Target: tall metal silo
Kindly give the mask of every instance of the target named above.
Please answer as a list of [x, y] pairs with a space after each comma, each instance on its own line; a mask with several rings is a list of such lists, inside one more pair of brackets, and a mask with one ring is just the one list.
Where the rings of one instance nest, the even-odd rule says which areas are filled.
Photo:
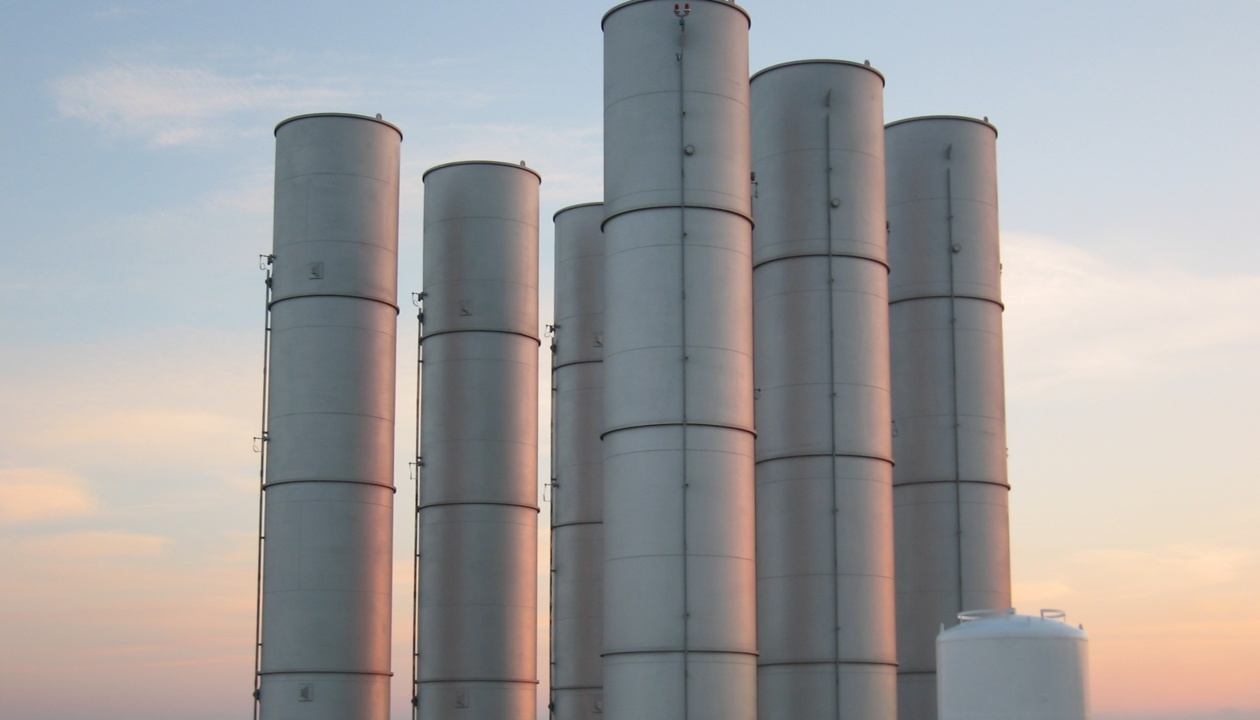
[[425, 173], [422, 413], [422, 476], [418, 514], [420, 569], [418, 607], [418, 717], [422, 720], [443, 720], [463, 715], [489, 720], [534, 720], [536, 698], [538, 453], [538, 174], [522, 165], [490, 162], [464, 162], [438, 166]]
[[963, 610], [1010, 606], [1010, 571], [999, 246], [996, 168], [996, 129], [986, 121], [938, 115], [889, 123], [886, 136], [890, 261], [890, 307], [895, 469], [894, 484], [900, 717], [910, 720], [933, 720], [936, 716], [935, 639], [942, 625], [952, 627]]
[[638, 0], [617, 5], [605, 15], [605, 425], [605, 608], [604, 643], [605, 709], [611, 720], [754, 719], [756, 712], [756, 671], [750, 180], [748, 94], [748, 14], [734, 4], [712, 0], [684, 3]]
[[292, 117], [277, 126], [273, 267], [269, 320], [271, 327], [265, 499], [265, 538], [259, 708], [262, 719], [387, 720], [389, 709], [392, 552], [398, 200], [400, 132], [394, 126], [373, 118], [338, 113]]
[[773, 66], [752, 77], [752, 168], [755, 174], [753, 257], [757, 438], [758, 716], [760, 720], [894, 720], [896, 716], [896, 658], [893, 567], [892, 456], [882, 75], [867, 65], [831, 60], [812, 60]]
[[552, 554], [551, 693], [552, 717], [558, 720], [583, 720], [603, 711], [602, 640], [603, 612], [603, 449], [600, 437], [603, 421], [603, 381], [604, 244], [602, 234], [603, 204], [591, 203], [564, 208], [555, 214], [555, 320], [553, 354], [553, 419]]

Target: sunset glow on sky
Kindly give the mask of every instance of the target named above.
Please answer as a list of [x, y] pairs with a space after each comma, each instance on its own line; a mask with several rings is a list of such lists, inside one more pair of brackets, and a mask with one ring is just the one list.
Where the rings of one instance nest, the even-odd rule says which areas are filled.
[[[249, 717], [252, 700], [258, 464], [264, 287], [256, 256], [270, 252], [275, 122], [308, 111], [379, 113], [403, 130], [396, 504], [393, 719], [409, 717], [411, 570], [416, 327], [406, 294], [420, 290], [422, 172], [437, 163], [464, 159], [525, 160], [542, 174], [542, 322], [551, 323], [552, 212], [599, 198], [602, 179], [602, 14], [612, 2], [310, 3], [74, 0], [0, 5], [0, 217], [0, 623], [0, 717], [219, 720]], [[932, 114], [988, 116], [998, 128], [1014, 598], [1021, 612], [1060, 607], [1090, 634], [1091, 698], [1096, 720], [1260, 720], [1260, 187], [1259, 4], [1251, 0], [1145, 0], [850, 4], [809, 0], [749, 0], [753, 69], [810, 56], [869, 61], [886, 76], [886, 119]], [[540, 713], [546, 707], [547, 542], [540, 546]]]

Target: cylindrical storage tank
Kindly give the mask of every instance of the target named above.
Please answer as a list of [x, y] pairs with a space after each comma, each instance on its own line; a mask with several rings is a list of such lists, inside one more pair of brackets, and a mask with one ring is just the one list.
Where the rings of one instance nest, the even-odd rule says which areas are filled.
[[764, 70], [752, 78], [752, 159], [755, 178], [753, 260], [757, 445], [757, 592], [759, 720], [893, 720], [896, 716], [896, 661], [893, 568], [892, 455], [884, 166], [883, 77], [867, 65], [828, 60], [788, 63]]
[[555, 320], [553, 352], [553, 462], [555, 467], [552, 494], [552, 663], [551, 701], [554, 720], [579, 720], [603, 713], [602, 639], [603, 611], [603, 450], [600, 436], [603, 423], [603, 376], [604, 246], [602, 234], [603, 204], [593, 203], [564, 208], [555, 215]]
[[1015, 615], [1013, 610], [964, 612], [959, 615], [960, 624], [941, 633], [936, 640], [938, 675], [939, 719], [945, 720], [1085, 720], [1089, 717], [1088, 694], [1088, 641], [1084, 631], [1063, 622], [1063, 612], [1044, 609], [1040, 616]]
[[935, 716], [935, 638], [941, 626], [952, 627], [959, 612], [978, 607], [1010, 606], [1010, 571], [996, 163], [996, 129], [985, 121], [956, 117], [924, 117], [890, 123], [886, 129], [890, 275], [890, 310], [894, 437], [894, 508], [899, 676], [899, 715], [907, 720], [932, 720]]
[[389, 715], [391, 625], [394, 432], [397, 304], [397, 244], [400, 131], [375, 118], [338, 114], [296, 116], [276, 126], [276, 164], [265, 512], [266, 524], [260, 710], [263, 720], [385, 720]]
[[463, 715], [488, 720], [534, 720], [537, 691], [537, 604], [538, 218], [539, 175], [525, 166], [492, 162], [465, 162], [438, 166], [425, 173], [423, 270], [422, 483], [418, 513], [420, 560], [418, 615], [418, 711], [420, 720], [443, 720]]
[[638, 0], [617, 5], [605, 17], [605, 371], [604, 499], [605, 559], [604, 674], [605, 713], [613, 720], [752, 720], [756, 713], [756, 671], [750, 180], [748, 94], [748, 14], [733, 3], [705, 0], [688, 3]]

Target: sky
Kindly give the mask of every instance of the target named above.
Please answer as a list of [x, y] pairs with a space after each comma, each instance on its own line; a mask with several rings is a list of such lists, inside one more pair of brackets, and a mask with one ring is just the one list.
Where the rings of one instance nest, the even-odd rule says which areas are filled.
[[[402, 129], [399, 365], [393, 718], [409, 717], [412, 453], [416, 327], [406, 297], [421, 289], [422, 171], [441, 162], [474, 159], [525, 161], [542, 174], [542, 323], [551, 322], [551, 214], [569, 204], [599, 200], [602, 180], [602, 15], [612, 2], [255, 2], [186, 0], [92, 2], [0, 0], [0, 498], [0, 716], [27, 719], [227, 720], [251, 713], [258, 475], [264, 287], [257, 256], [270, 252], [275, 123], [294, 114], [323, 111], [381, 114]], [[868, 60], [886, 75], [886, 119], [931, 114], [987, 115], [998, 128], [1014, 601], [1022, 612], [1061, 607], [1090, 634], [1091, 702], [1096, 720], [1260, 720], [1260, 242], [1259, 2], [1143, 0], [841, 3], [816, 0], [748, 0], [752, 69], [803, 58]], [[546, 616], [540, 618], [540, 707], [546, 693]], [[545, 542], [539, 588], [546, 590]]]

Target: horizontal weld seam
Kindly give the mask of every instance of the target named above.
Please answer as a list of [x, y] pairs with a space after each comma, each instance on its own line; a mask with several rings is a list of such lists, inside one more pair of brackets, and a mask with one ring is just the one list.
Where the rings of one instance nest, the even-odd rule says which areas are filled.
[[1005, 306], [1003, 302], [989, 298], [971, 295], [962, 295], [934, 294], [927, 295], [890, 299], [889, 306], [907, 302], [926, 300], [941, 300], [945, 299], [962, 300], [970, 300], [991, 303], [1004, 310]]
[[674, 427], [684, 428], [697, 427], [724, 429], [739, 431], [757, 437], [757, 431], [752, 428], [733, 425], [714, 423], [675, 421], [677, 422], [645, 423], [618, 427], [604, 431], [600, 436], [601, 440], [612, 434], [629, 430], [653, 428]]
[[421, 344], [434, 337], [446, 335], [466, 333], [475, 333], [496, 334], [511, 335], [526, 338], [532, 340], [539, 345], [541, 345], [541, 339], [537, 336], [522, 332], [507, 330], [491, 329], [469, 328], [470, 329], [448, 330], [439, 330], [435, 332], [426, 332], [420, 339]]
[[638, 212], [657, 210], [688, 210], [695, 209], [721, 212], [745, 219], [751, 225], [755, 225], [753, 218], [748, 214], [734, 209], [705, 205], [689, 203], [685, 205], [681, 204], [655, 205], [631, 208], [619, 211], [606, 217], [600, 225], [602, 231], [609, 221], [617, 217]]
[[449, 502], [439, 502], [423, 503], [416, 509], [421, 510], [433, 507], [466, 506], [487, 506], [510, 507], [516, 507], [533, 510], [537, 512], [541, 508], [537, 505], [522, 503], [488, 501], [451, 501]]
[[287, 301], [308, 298], [343, 298], [359, 300], [381, 304], [394, 309], [396, 315], [399, 311], [399, 307], [397, 304], [376, 298], [345, 293], [302, 293], [304, 294], [287, 295], [277, 298], [273, 298], [268, 305], [269, 310], [273, 308], [277, 305]]
[[754, 270], [773, 263], [791, 260], [815, 258], [848, 258], [869, 261], [890, 270], [890, 263], [886, 260], [856, 253], [826, 252], [824, 253], [805, 253], [779, 256], [756, 262], [752, 265]]

